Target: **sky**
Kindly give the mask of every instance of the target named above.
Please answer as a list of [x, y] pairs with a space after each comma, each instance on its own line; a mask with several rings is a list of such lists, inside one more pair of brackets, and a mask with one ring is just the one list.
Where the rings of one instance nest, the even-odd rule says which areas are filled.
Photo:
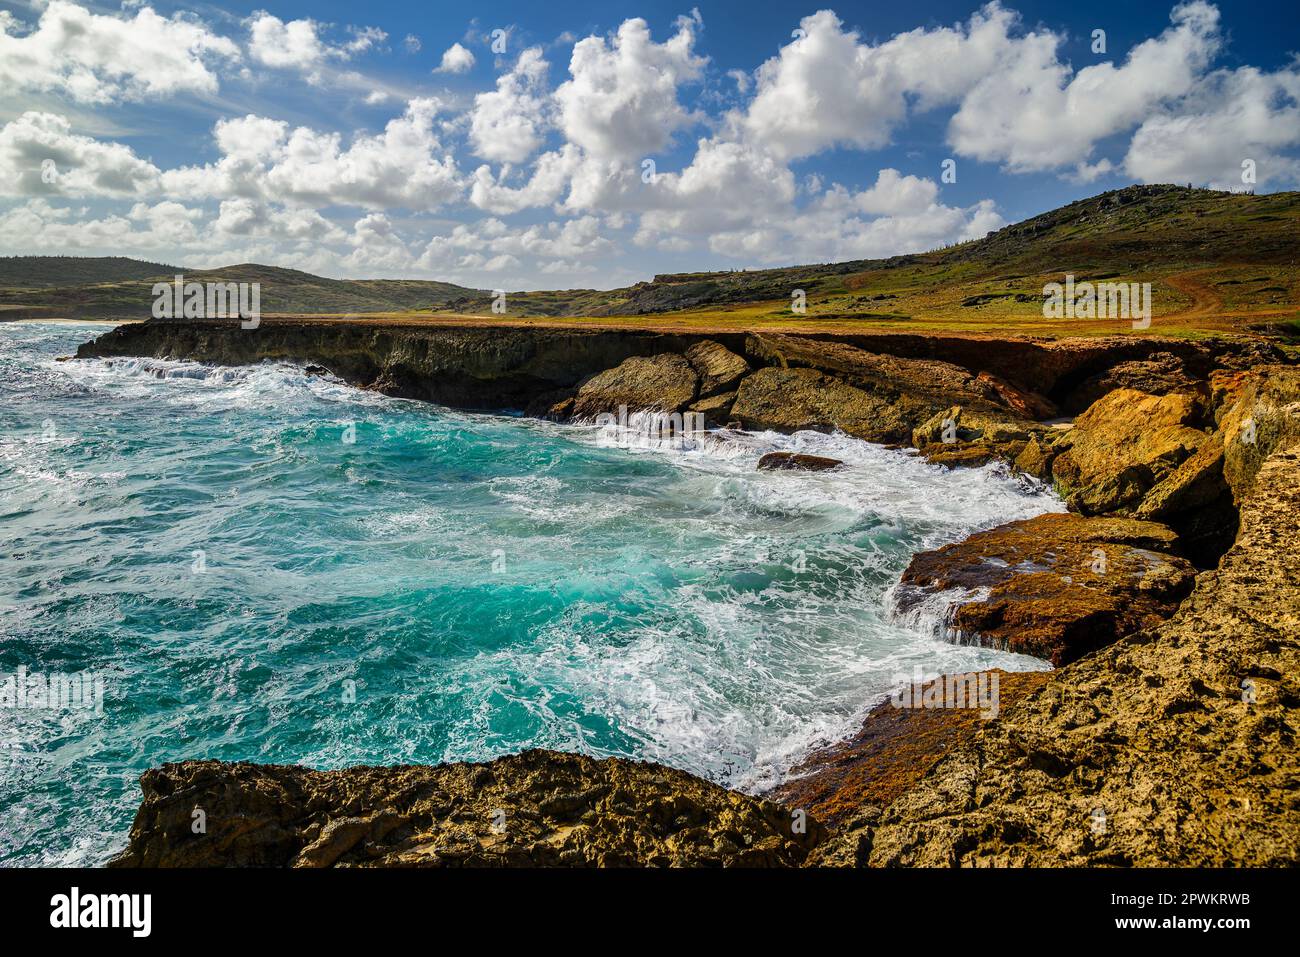
[[1300, 188], [1300, 16], [1294, 2], [913, 2], [909, 3], [665, 2], [270, 2], [264, 4], [0, 2], [0, 254], [127, 255], [192, 269], [254, 261], [339, 278], [434, 278], [487, 289], [612, 288], [668, 273], [885, 257], [961, 242], [1073, 200], [1137, 182], [1173, 182], [1261, 192]]

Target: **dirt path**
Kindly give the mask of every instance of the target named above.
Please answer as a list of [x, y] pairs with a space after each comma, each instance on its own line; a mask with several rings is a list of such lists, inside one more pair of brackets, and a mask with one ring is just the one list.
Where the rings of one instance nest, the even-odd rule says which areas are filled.
[[1215, 315], [1222, 315], [1223, 300], [1219, 292], [1203, 279], [1206, 275], [1217, 272], [1215, 268], [1188, 271], [1169, 276], [1165, 280], [1170, 286], [1192, 298], [1192, 305], [1184, 311], [1160, 317], [1164, 321], [1195, 319]]

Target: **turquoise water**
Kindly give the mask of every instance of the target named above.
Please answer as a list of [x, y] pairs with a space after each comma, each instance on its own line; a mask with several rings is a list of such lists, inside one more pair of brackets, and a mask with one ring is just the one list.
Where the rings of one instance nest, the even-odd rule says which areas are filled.
[[[657, 759], [753, 792], [776, 782], [809, 747], [850, 731], [857, 717], [918, 664], [928, 671], [1043, 667], [1035, 659], [946, 643], [890, 618], [883, 598], [913, 552], [1013, 518], [1061, 508], [1052, 496], [991, 469], [945, 472], [906, 455], [840, 436], [763, 434], [689, 449], [620, 447], [605, 430], [454, 411], [365, 393], [285, 364], [222, 369], [162, 360], [53, 361], [106, 327], [0, 324], [0, 675], [94, 671], [105, 678], [104, 711], [0, 708], [0, 864], [98, 864], [122, 847], [139, 797], [137, 776], [145, 768], [185, 758], [243, 759], [319, 766], [484, 759], [532, 746]], [[779, 447], [835, 455], [853, 468], [830, 474], [757, 473], [758, 455]]]

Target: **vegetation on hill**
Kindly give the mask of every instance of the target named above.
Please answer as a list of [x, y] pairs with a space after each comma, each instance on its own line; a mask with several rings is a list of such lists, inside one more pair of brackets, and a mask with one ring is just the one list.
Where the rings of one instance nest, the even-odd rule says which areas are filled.
[[[1061, 323], [1042, 319], [1043, 286], [1073, 273], [1077, 281], [1151, 282], [1155, 317], [1179, 317], [1180, 326], [1213, 328], [1240, 327], [1252, 319], [1279, 332], [1300, 318], [1295, 292], [1300, 274], [1300, 193], [1246, 194], [1163, 185], [1127, 187], [1082, 200], [962, 244], [922, 254], [751, 271], [662, 275], [623, 289], [512, 293], [507, 296], [510, 315], [612, 317], [671, 313], [688, 326], [694, 320], [742, 326], [781, 320], [811, 324], [869, 323], [872, 328], [926, 328], [938, 325], [956, 331], [1028, 331], [1053, 334]], [[490, 316], [490, 297], [480, 296], [449, 302], [449, 310]], [[1123, 331], [1129, 323], [1085, 319], [1096, 332]], [[797, 315], [791, 307], [794, 289], [804, 290], [808, 311]]]
[[122, 257], [28, 256], [0, 257], [0, 288], [43, 288], [102, 283], [113, 283], [143, 279], [182, 271], [177, 267]]
[[[116, 317], [147, 318], [151, 313], [154, 283], [172, 280], [176, 274], [183, 273], [187, 282], [260, 282], [260, 308], [265, 313], [296, 313], [363, 314], [439, 309], [449, 301], [480, 293], [473, 289], [445, 282], [413, 280], [334, 280], [291, 269], [246, 263], [210, 270], [186, 270], [129, 260], [116, 260], [149, 270], [146, 275], [79, 283], [38, 286], [0, 285], [0, 304], [61, 308], [79, 318]], [[35, 259], [78, 263], [103, 261], [53, 257], [18, 257], [10, 262]], [[10, 273], [21, 275], [22, 271], [15, 267]], [[70, 276], [78, 273], [75, 267], [69, 269]]]
[[[1185, 336], [1248, 329], [1300, 340], [1300, 192], [1257, 195], [1151, 184], [1106, 192], [998, 230], [981, 239], [925, 253], [888, 258], [754, 270], [670, 274], [620, 289], [507, 292], [505, 315], [492, 312], [493, 293], [442, 282], [407, 280], [330, 280], [294, 270], [248, 264], [185, 273], [197, 281], [260, 282], [263, 313], [386, 317], [397, 312], [407, 321], [446, 321], [454, 317], [478, 317], [508, 323], [558, 318], [583, 324], [653, 325], [689, 329], [770, 329], [983, 332], [1045, 335], [1118, 333], [1132, 330], [1131, 319], [1050, 319], [1043, 316], [1044, 285], [1072, 274], [1077, 282], [1152, 283], [1153, 332]], [[45, 308], [84, 318], [149, 316], [152, 282], [172, 277], [177, 269], [132, 260], [19, 257], [0, 261], [0, 307]], [[796, 289], [807, 297], [804, 313], [791, 309]], [[61, 270], [67, 282], [53, 284], [50, 277]]]

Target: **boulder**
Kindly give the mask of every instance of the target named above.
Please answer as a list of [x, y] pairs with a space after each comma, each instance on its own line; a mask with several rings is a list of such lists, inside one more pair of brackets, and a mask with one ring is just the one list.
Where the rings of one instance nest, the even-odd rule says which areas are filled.
[[782, 451], [768, 453], [762, 456], [757, 465], [758, 470], [785, 470], [824, 471], [836, 468], [844, 464], [841, 460], [827, 457]]
[[684, 356], [673, 353], [662, 353], [654, 356], [628, 358], [616, 367], [594, 375], [578, 388], [571, 414], [576, 417], [591, 418], [605, 413], [617, 415], [621, 406], [627, 406], [629, 411], [652, 409], [670, 413], [682, 411], [696, 398], [700, 377]]
[[1175, 472], [1209, 440], [1209, 434], [1192, 426], [1201, 418], [1201, 404], [1196, 396], [1183, 393], [1155, 396], [1127, 389], [1117, 389], [1094, 403], [1076, 419], [1068, 435], [1056, 440], [1065, 446], [1052, 462], [1052, 476], [1071, 507], [1084, 514], [1130, 513], [1140, 505], [1146, 494]]
[[1073, 514], [1050, 513], [974, 534], [963, 541], [914, 556], [893, 596], [897, 611], [905, 615], [939, 593], [950, 593], [951, 603], [944, 624], [947, 637], [963, 642], [983, 644], [1046, 659], [1061, 666], [1136, 630], [1167, 619], [1192, 586], [1196, 568], [1180, 555], [1177, 535], [1164, 525], [1122, 518], [1088, 518]]
[[[798, 865], [827, 834], [814, 818], [799, 819], [774, 803], [728, 790], [679, 770], [635, 761], [534, 750], [484, 763], [431, 766], [358, 767], [330, 772], [299, 767], [201, 761], [166, 764], [141, 776], [143, 798], [125, 850], [109, 864], [114, 867], [208, 867], [779, 866]], [[192, 812], [197, 806], [206, 812], [207, 833], [192, 833]]]
[[705, 340], [695, 344], [686, 350], [685, 356], [699, 376], [698, 398], [703, 399], [734, 390], [741, 378], [750, 371], [749, 364], [740, 356], [711, 340]]
[[731, 410], [738, 392], [732, 391], [699, 400], [691, 405], [689, 411], [700, 413], [705, 417], [706, 424], [716, 425], [730, 422]]
[[1204, 388], [1204, 380], [1190, 374], [1181, 358], [1169, 352], [1154, 352], [1146, 358], [1119, 362], [1089, 377], [1071, 391], [1064, 401], [1067, 411], [1078, 413], [1116, 389], [1127, 389], [1153, 395], [1173, 393], [1196, 393]]
[[808, 368], [788, 369], [770, 367], [757, 370], [742, 380], [730, 415], [748, 430], [770, 429], [789, 432], [805, 429], [824, 431], [839, 429], [848, 434], [871, 441], [882, 442], [899, 441], [910, 432], [909, 417], [893, 404], [826, 374]]
[[958, 365], [934, 359], [909, 358], [869, 352], [842, 341], [771, 334], [747, 336], [746, 351], [756, 362], [785, 369], [816, 370], [893, 408], [891, 426], [873, 430], [878, 436], [873, 441], [906, 442], [912, 430], [943, 410], [958, 404], [974, 413], [981, 411], [1010, 418], [1019, 417], [992, 385]]

